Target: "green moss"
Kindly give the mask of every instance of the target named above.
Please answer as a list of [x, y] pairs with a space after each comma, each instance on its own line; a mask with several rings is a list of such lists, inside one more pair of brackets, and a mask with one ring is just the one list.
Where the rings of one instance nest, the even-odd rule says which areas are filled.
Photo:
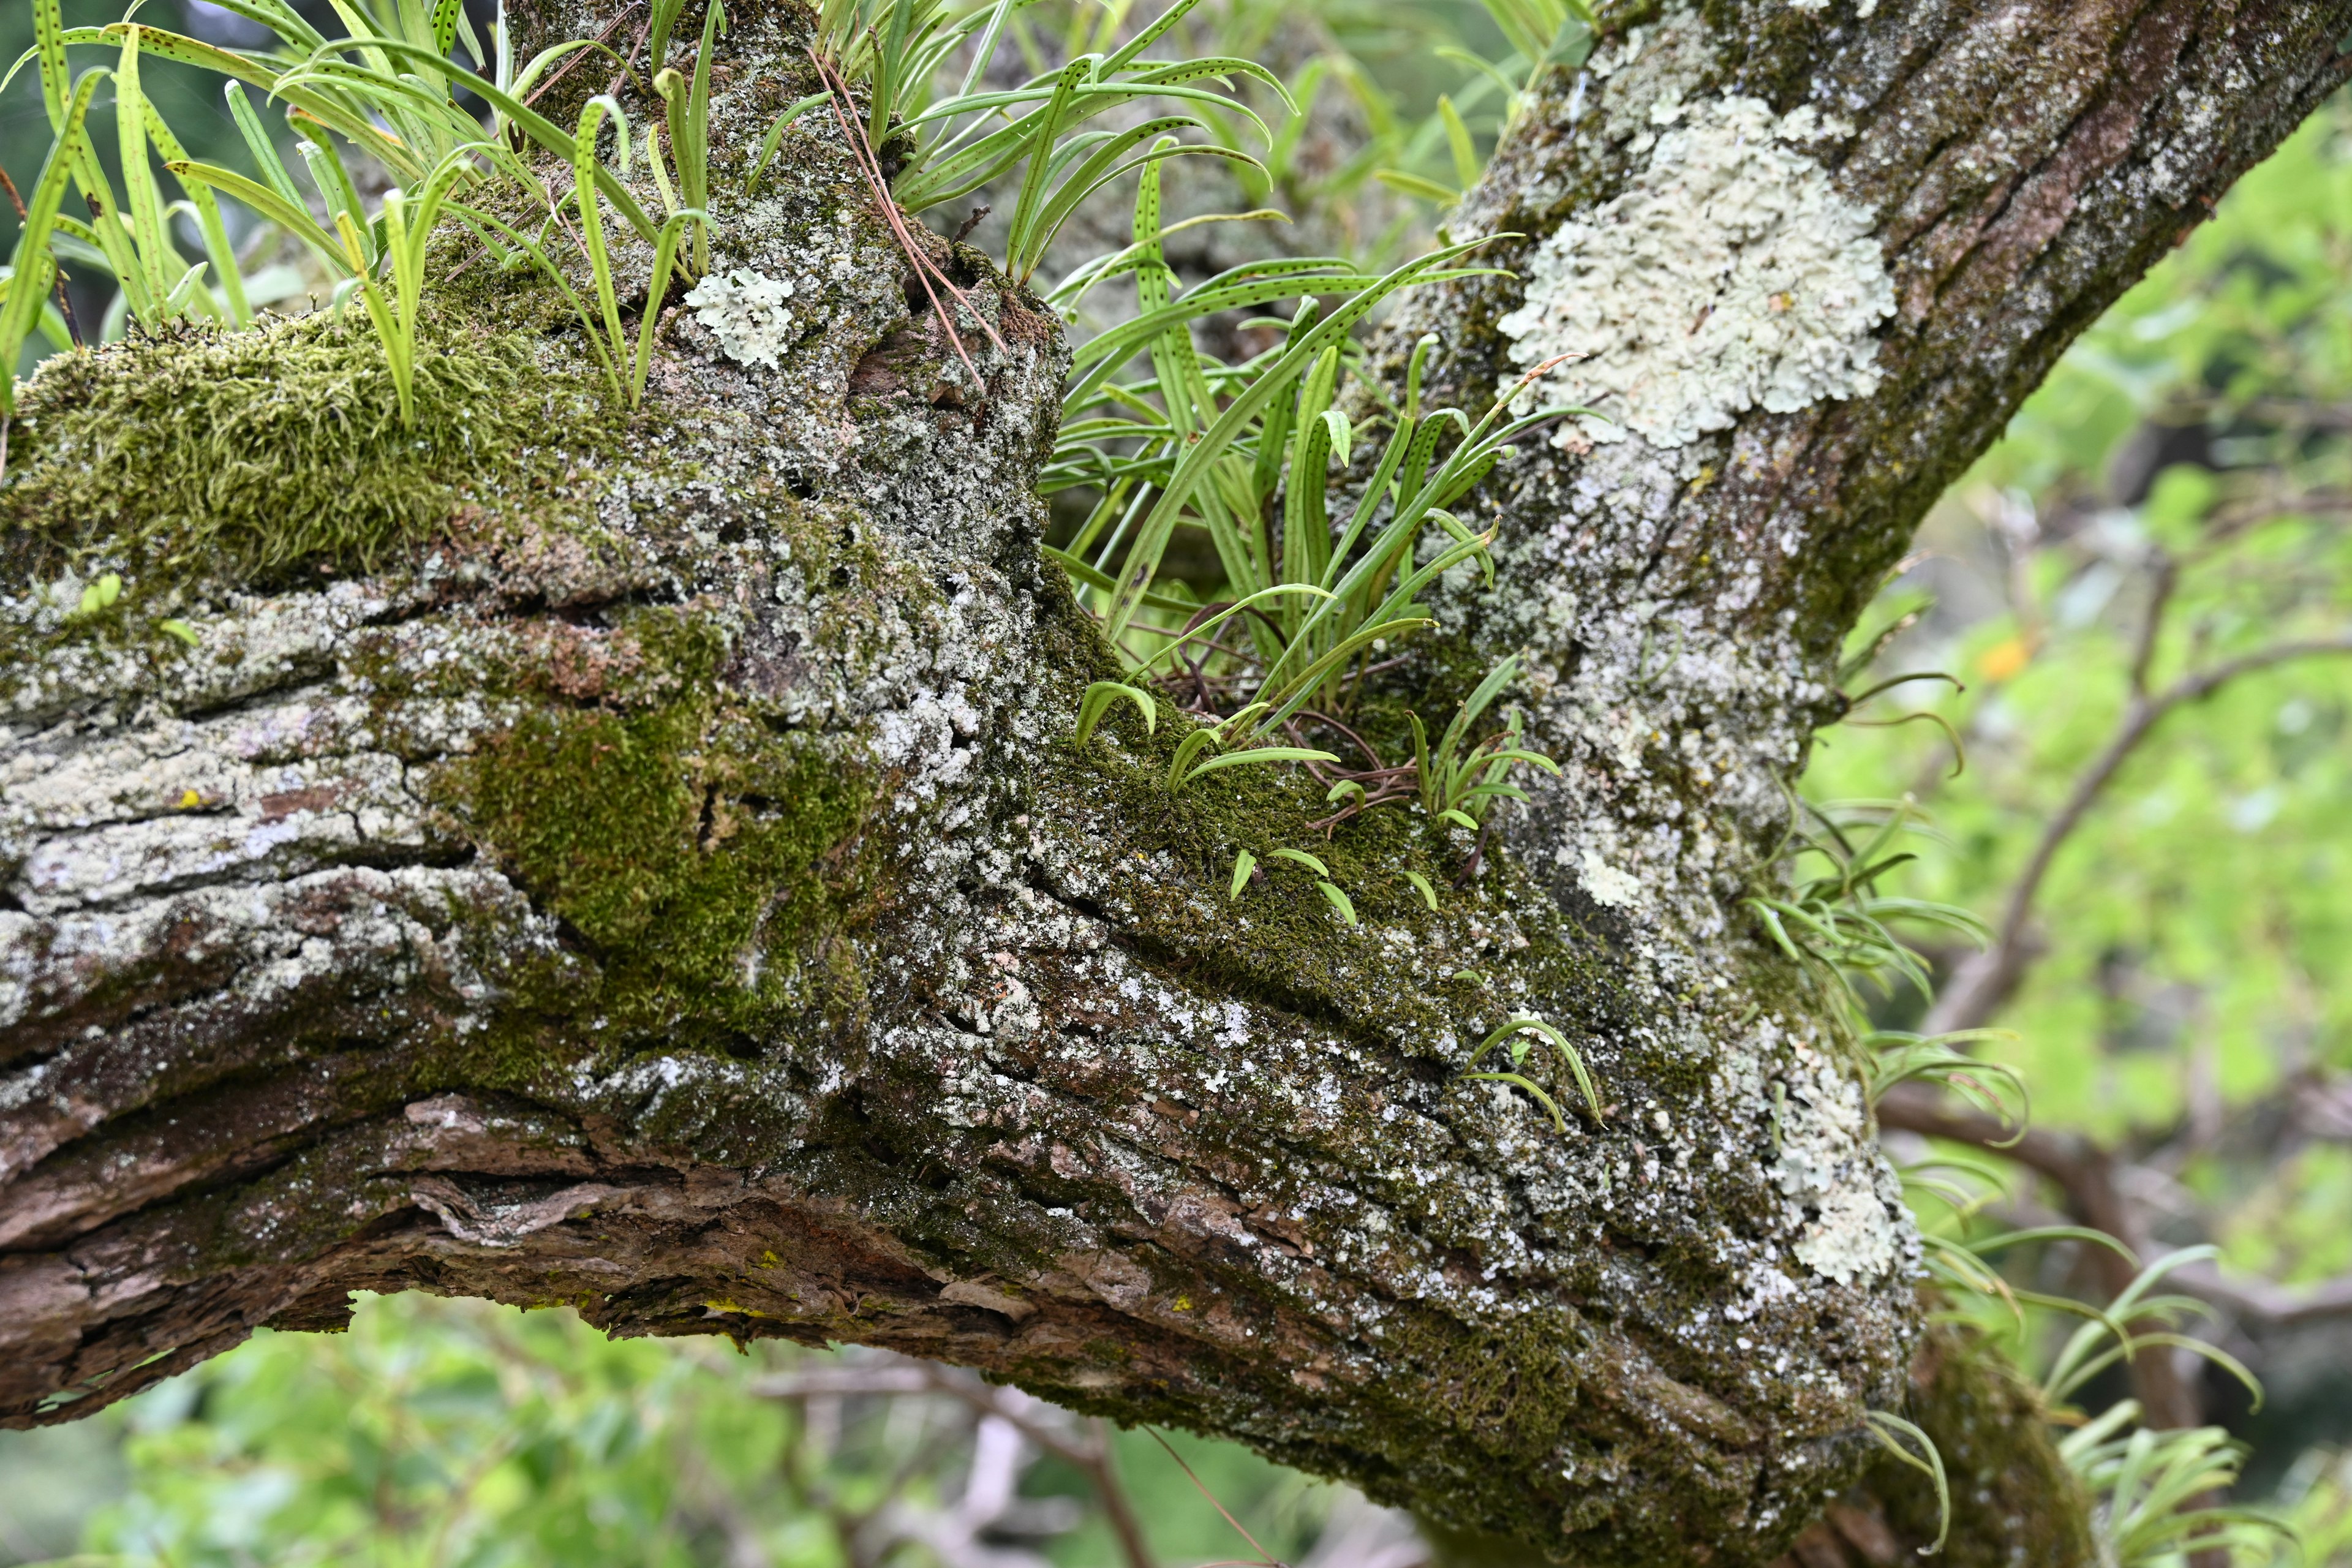
[[368, 569], [394, 550], [424, 540], [469, 500], [499, 504], [565, 466], [546, 446], [551, 431], [567, 431], [588, 446], [608, 416], [592, 384], [548, 375], [527, 340], [428, 320], [420, 339], [414, 426], [403, 426], [380, 344], [356, 318], [339, 328], [323, 313], [239, 332], [196, 329], [53, 357], [24, 391], [0, 511], [9, 575], [20, 582], [67, 570], [118, 569], [134, 596], [165, 580], [222, 571], [264, 585], [302, 574]]
[[869, 780], [836, 763], [817, 737], [779, 733], [720, 695], [712, 679], [727, 649], [722, 636], [688, 613], [665, 609], [641, 613], [622, 630], [639, 671], [614, 706], [541, 705], [439, 776], [431, 791], [482, 847], [568, 928], [597, 969], [593, 1008], [625, 1038], [657, 1033], [676, 1045], [728, 1047], [809, 1009], [856, 1005], [859, 973], [832, 942], [850, 919], [859, 889], [847, 847], [864, 823], [874, 795]]
[[[2057, 1453], [2036, 1392], [2023, 1383], [2001, 1350], [1971, 1329], [1947, 1323], [1932, 1327], [1913, 1360], [1908, 1415], [1934, 1439], [1948, 1473], [1954, 1508], [1949, 1541], [1936, 1561], [1954, 1568], [1988, 1568], [2022, 1563], [2040, 1568], [2074, 1568], [2096, 1562], [2087, 1496]], [[1886, 1520], [1906, 1542], [1923, 1548], [1937, 1532], [1937, 1502], [1928, 1480], [1915, 1470], [1886, 1458], [1867, 1473], [1863, 1489], [1883, 1507]]]

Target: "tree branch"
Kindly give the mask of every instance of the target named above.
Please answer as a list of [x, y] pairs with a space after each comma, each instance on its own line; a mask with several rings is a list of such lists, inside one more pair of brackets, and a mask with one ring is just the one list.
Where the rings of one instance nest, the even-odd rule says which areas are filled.
[[[1973, 1109], [1950, 1105], [1927, 1085], [1897, 1084], [1880, 1100], [1875, 1111], [1881, 1126], [1971, 1144], [2035, 1171], [2057, 1186], [2074, 1220], [2116, 1237], [2133, 1252], [2129, 1258], [2100, 1247], [2087, 1249], [2086, 1259], [2111, 1300], [2131, 1284], [2150, 1247], [2148, 1234], [2113, 1181], [2114, 1157], [2086, 1138], [2031, 1128], [2019, 1136], [1999, 1119]], [[2147, 1425], [2159, 1429], [2200, 1425], [2203, 1411], [2193, 1386], [2181, 1377], [2173, 1357], [2158, 1352], [2132, 1358], [2128, 1368]]]
[[2047, 825], [2006, 898], [2000, 919], [1990, 945], [1963, 963], [1922, 1021], [1921, 1033], [1937, 1035], [1985, 1026], [2021, 984], [2032, 957], [2027, 935], [2034, 901], [2055, 858], [2129, 758], [2166, 716], [2208, 699], [2236, 679], [2302, 658], [2352, 653], [2352, 634], [2285, 643], [2251, 652], [2180, 679], [2151, 698], [2144, 689], [2157, 622], [2171, 587], [2169, 563], [2160, 571], [2147, 623], [2134, 658], [2131, 696], [2116, 729]]
[[[1067, 742], [1080, 692], [1120, 668], [1036, 551], [1066, 348], [1052, 316], [1000, 278], [971, 282], [982, 414], [947, 340], [913, 321], [919, 283], [838, 127], [809, 115], [755, 202], [732, 182], [781, 107], [812, 91], [803, 10], [745, 0], [712, 77], [714, 265], [792, 282], [793, 338], [772, 366], [734, 360], [689, 311], [669, 317], [639, 423], [595, 411], [593, 366], [544, 285], [480, 268], [441, 282], [446, 330], [420, 365], [494, 371], [515, 437], [423, 474], [331, 422], [298, 433], [234, 422], [237, 388], [368, 374], [352, 348], [289, 330], [106, 348], [37, 380], [8, 489], [0, 751], [0, 1421], [79, 1415], [273, 1325], [331, 1327], [354, 1289], [417, 1288], [577, 1308], [611, 1330], [863, 1342], [977, 1368], [1079, 1411], [1225, 1434], [1435, 1520], [1600, 1564], [1767, 1562], [1873, 1461], [1864, 1413], [1906, 1404], [1966, 1462], [1951, 1561], [2087, 1562], [2086, 1516], [2024, 1394], [1921, 1326], [1910, 1231], [1829, 1009], [1748, 922], [1844, 632], [1916, 521], [2079, 330], [2341, 79], [2352, 3], [1882, 0], [1873, 10], [1743, 0], [1609, 26], [1605, 58], [1545, 84], [1455, 222], [1560, 300], [1604, 304], [1608, 374], [1664, 355], [1625, 388], [1694, 396], [1622, 441], [1571, 423], [1533, 438], [1459, 507], [1497, 531], [1493, 595], [1433, 594], [1450, 637], [1410, 650], [1389, 695], [1441, 721], [1501, 655], [1520, 654], [1528, 734], [1564, 765], [1431, 912], [1403, 874], [1442, 883], [1472, 847], [1391, 806], [1342, 822], [1315, 846], [1362, 921], [1344, 922], [1303, 876], [1227, 892], [1239, 849], [1266, 858], [1327, 809], [1310, 781], [1266, 771], [1163, 787], [1178, 730], [1113, 716], [1084, 750]], [[239, 575], [225, 557], [123, 589], [197, 626], [201, 655], [159, 649], [128, 608], [94, 623], [42, 617], [65, 563], [158, 537], [157, 476], [192, 442], [249, 454], [257, 514], [280, 520], [385, 489], [428, 498], [377, 557]], [[1477, 411], [1574, 311], [1513, 335], [1532, 285], [1494, 275], [1433, 289], [1400, 314], [1441, 334], [1423, 401]], [[1606, 1113], [1564, 1133], [1509, 1085], [1460, 1079], [1473, 1041], [1531, 1011], [1574, 1041]], [[611, 19], [569, 0], [517, 9], [523, 52]], [[1762, 239], [1695, 193], [1721, 174], [1779, 216]], [[1762, 273], [1801, 253], [1823, 272], [1793, 293]], [[1613, 255], [1631, 282], [1580, 289], [1578, 268]], [[1754, 359], [1784, 321], [1811, 323], [1786, 358]], [[1650, 326], [1638, 302], [1671, 272], [1680, 292]]]

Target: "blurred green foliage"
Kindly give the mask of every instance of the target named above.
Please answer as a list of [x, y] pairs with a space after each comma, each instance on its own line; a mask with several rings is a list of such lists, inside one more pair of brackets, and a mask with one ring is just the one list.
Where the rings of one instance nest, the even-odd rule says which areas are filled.
[[[1951, 777], [1951, 747], [1932, 725], [1835, 726], [1820, 737], [1804, 787], [1816, 799], [1916, 795], [1932, 816], [1934, 845], [1901, 873], [1906, 891], [1970, 906], [1990, 920], [2043, 826], [2123, 718], [2158, 547], [2178, 563], [2178, 582], [2150, 669], [2153, 686], [2278, 642], [2343, 635], [2352, 604], [2352, 107], [2337, 100], [2230, 195], [2215, 216], [2084, 338], [1919, 533], [1919, 563], [1892, 586], [1865, 627], [1934, 602], [1879, 660], [1881, 672], [1942, 668], [1969, 683], [1964, 694], [1922, 684], [1902, 687], [1862, 710], [1874, 721], [1932, 708], [1962, 733], [1967, 769]], [[2352, 1063], [2352, 831], [2351, 657], [2305, 658], [2235, 681], [2162, 722], [2060, 852], [2037, 906], [2038, 961], [1999, 1021], [2016, 1036], [1998, 1048], [2032, 1083], [2036, 1120], [2121, 1142], [2174, 1137], [2195, 1117], [2257, 1106], [2298, 1078], [2327, 1083]], [[2284, 1163], [2256, 1148], [2263, 1221], [2243, 1236], [2223, 1225], [2234, 1258], [2285, 1279], [2322, 1278], [2352, 1265], [2342, 1145], [2319, 1144]], [[2210, 1205], [2242, 1200], [2225, 1129], [2179, 1173]], [[2306, 1180], [2334, 1223], [2291, 1219], [2279, 1184]], [[2298, 1224], [2315, 1246], [2284, 1246]]]
[[[142, 70], [143, 89], [188, 152], [197, 159], [245, 162], [242, 146], [215, 74], [155, 58]], [[28, 200], [52, 139], [34, 68], [27, 66], [0, 100], [0, 165]], [[249, 41], [262, 31], [226, 10], [194, 0], [158, 0], [142, 10], [142, 19], [159, 26], [185, 29], [200, 37]], [[68, 267], [77, 316], [87, 339], [97, 342], [115, 286], [101, 269], [75, 264]], [[28, 0], [0, 5], [0, 71], [32, 47], [34, 8]], [[113, 126], [111, 88], [101, 89], [90, 118], [110, 129], [93, 141], [110, 181], [121, 188], [121, 163]], [[122, 18], [123, 0], [59, 0], [63, 21], [68, 27], [104, 26]], [[0, 195], [0, 259], [14, 254], [18, 226], [15, 207]], [[193, 226], [182, 220], [174, 225], [189, 261], [203, 259], [204, 249]], [[241, 244], [253, 228], [248, 214], [231, 208], [231, 232]], [[51, 350], [37, 336], [26, 346], [21, 372]], [[76, 71], [96, 62], [96, 51], [85, 51]]]
[[[775, 1342], [608, 1341], [567, 1309], [532, 1312], [412, 1296], [362, 1299], [351, 1331], [332, 1336], [269, 1333], [81, 1427], [11, 1437], [0, 1449], [0, 1552], [28, 1560], [68, 1545], [42, 1506], [63, 1493], [80, 1507], [80, 1561], [200, 1568], [363, 1563], [373, 1568], [604, 1568], [770, 1563], [782, 1568], [865, 1568], [904, 1553], [907, 1519], [956, 1508], [972, 1469], [973, 1425], [960, 1401], [908, 1394], [853, 1396], [818, 1412], [761, 1393], [761, 1382], [803, 1371], [909, 1364], [862, 1352], [819, 1352]], [[1029, 1450], [1021, 1459], [1017, 1499], [978, 1543], [1003, 1568], [1116, 1563], [1118, 1553], [1081, 1472]], [[1318, 1531], [1334, 1491], [1232, 1446], [1170, 1435], [1199, 1478], [1271, 1552], [1296, 1562]], [[1171, 1564], [1255, 1555], [1149, 1433], [1118, 1433], [1113, 1448], [1157, 1563]], [[28, 1464], [45, 1447], [79, 1454], [72, 1468]], [[837, 1529], [840, 1518], [871, 1513], [862, 1531]]]
[[[1860, 635], [1916, 616], [1853, 689], [1895, 673], [1941, 668], [1968, 684], [1964, 694], [1921, 682], [1878, 698], [1820, 737], [1803, 787], [1815, 801], [1917, 798], [1933, 823], [1918, 860], [1889, 879], [1892, 891], [1962, 904], [1995, 922], [2039, 838], [2128, 715], [2134, 664], [2163, 579], [2172, 583], [2147, 658], [2148, 691], [2285, 643], [2344, 638], [2352, 609], [2352, 104], [2326, 106], [2074, 347], [1990, 452], [1940, 501]], [[2241, 676], [2162, 718], [2059, 848], [2026, 929], [2032, 962], [1984, 1053], [2018, 1068], [2032, 1087], [2035, 1124], [2088, 1134], [2121, 1159], [2158, 1247], [2220, 1243], [2227, 1270], [2292, 1285], [2352, 1271], [2352, 656], [2321, 652]], [[2352, 1415], [2344, 1403], [2352, 1327], [2319, 1322], [2285, 1336], [2230, 1325], [2207, 1331], [2255, 1363], [2272, 1395], [2263, 1417], [2215, 1401], [2257, 1450], [2249, 1474], [2305, 1527], [2308, 1563], [2352, 1563]], [[2020, 1283], [2079, 1290], [2077, 1250], [2059, 1245], [2018, 1260]], [[1915, 996], [1887, 1004], [1886, 1021], [1908, 1026], [1924, 1009]], [[1924, 710], [1959, 731], [1966, 769], [1937, 726], [1906, 721]], [[1967, 955], [1935, 953], [1948, 974]]]

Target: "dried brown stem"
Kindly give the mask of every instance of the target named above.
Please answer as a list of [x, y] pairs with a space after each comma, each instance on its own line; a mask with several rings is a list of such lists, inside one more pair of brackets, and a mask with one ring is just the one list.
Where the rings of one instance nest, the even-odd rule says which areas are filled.
[[855, 107], [846, 80], [813, 47], [806, 52], [827, 87], [830, 104], [856, 164], [872, 189], [876, 201], [898, 244], [914, 269], [952, 347], [972, 377], [976, 390], [984, 390], [986, 384], [965, 346], [953, 320], [933, 286], [934, 278], [972, 317], [1000, 353], [1006, 352], [1004, 342], [966, 294], [937, 266], [913, 237], [883, 174], [877, 153], [849, 108]]

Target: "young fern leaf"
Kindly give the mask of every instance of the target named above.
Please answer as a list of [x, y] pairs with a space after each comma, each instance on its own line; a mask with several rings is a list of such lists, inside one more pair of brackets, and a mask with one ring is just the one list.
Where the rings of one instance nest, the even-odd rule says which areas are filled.
[[1431, 912], [1436, 912], [1439, 908], [1439, 900], [1433, 887], [1425, 876], [1416, 871], [1406, 871], [1403, 876], [1423, 900]]
[[1115, 644], [1123, 636], [1159, 567], [1181, 510], [1193, 500], [1212, 467], [1274, 399], [1297, 383], [1328, 346], [1341, 340], [1382, 300], [1488, 240], [1479, 240], [1444, 247], [1404, 265], [1360, 292], [1308, 331], [1231, 404], [1185, 453], [1141, 525], [1118, 591], [1106, 617], [1105, 629]]
[[651, 0], [648, 21], [648, 61], [656, 72], [665, 67], [671, 39], [678, 17], [684, 9], [685, 0]]
[[[1951, 1520], [1951, 1499], [1948, 1480], [1938, 1447], [1923, 1429], [1903, 1417], [1881, 1411], [1865, 1411], [1864, 1421], [1874, 1437], [1891, 1455], [1905, 1465], [1930, 1478], [1938, 1500], [1939, 1526], [1936, 1540], [1917, 1553], [1927, 1557], [1941, 1551], [1948, 1536]], [[1916, 1444], [1919, 1451], [1916, 1455], [1897, 1438], [1906, 1437]]]
[[1360, 923], [1352, 903], [1346, 893], [1335, 884], [1328, 880], [1318, 880], [1315, 885], [1349, 927], [1357, 927]]
[[1531, 1079], [1516, 1071], [1475, 1071], [1465, 1070], [1456, 1075], [1456, 1081], [1496, 1081], [1524, 1089], [1539, 1102], [1555, 1124], [1556, 1130], [1564, 1135], [1568, 1131], [1566, 1120], [1551, 1096]]
[[441, 210], [455, 184], [473, 172], [463, 146], [446, 155], [419, 190], [410, 194], [395, 188], [385, 193], [382, 212], [386, 282], [380, 285], [367, 267], [357, 224], [351, 213], [339, 210], [334, 216], [352, 277], [384, 349], [404, 427], [413, 427], [415, 412], [413, 390], [426, 251]]
[[1305, 851], [1284, 847], [1269, 851], [1269, 857], [1286, 859], [1305, 867], [1318, 878], [1328, 879], [1330, 875], [1328, 866], [1319, 858]]
[[1168, 785], [1172, 794], [1206, 773], [1234, 767], [1287, 762], [1337, 763], [1339, 759], [1330, 752], [1307, 748], [1281, 746], [1261, 747], [1225, 752], [1196, 764], [1192, 760], [1213, 742], [1211, 731], [1202, 728], [1186, 736], [1171, 765]]
[[603, 229], [596, 176], [603, 170], [595, 150], [600, 126], [608, 114], [614, 119], [625, 174], [630, 139], [625, 111], [614, 97], [600, 93], [582, 107], [572, 144], [573, 191], [572, 198], [593, 277], [600, 323], [616, 363], [625, 352], [611, 259]]
[[[186, 201], [173, 204], [173, 210], [185, 210], [194, 218], [212, 268], [218, 275], [232, 321], [239, 327], [250, 325], [253, 318], [238, 260], [212, 191], [204, 183], [181, 182]], [[186, 152], [151, 102], [145, 105], [146, 134], [167, 168], [188, 160]]]
[[[724, 28], [724, 14], [720, 0], [709, 0], [690, 82], [683, 82], [675, 71], [663, 68], [654, 77], [656, 92], [665, 100], [672, 155], [678, 174], [680, 199], [684, 209], [701, 210], [708, 207], [709, 118], [711, 67], [716, 39]], [[707, 275], [709, 268], [708, 224], [696, 228], [693, 277]]]
[[1237, 900], [1256, 868], [1256, 857], [1250, 851], [1243, 848], [1236, 856], [1229, 889], [1229, 900]]
[[1554, 1047], [1569, 1069], [1596, 1123], [1606, 1120], [1601, 1100], [1580, 1053], [1554, 1026], [1538, 1016], [1525, 1016], [1510, 1020], [1488, 1035], [1470, 1057], [1460, 1076], [1474, 1076], [1471, 1072], [1490, 1050], [1504, 1045], [1515, 1069], [1524, 1065], [1531, 1047], [1524, 1037], [1533, 1034]]
[[698, 245], [705, 241], [711, 224], [701, 209], [688, 206], [669, 216], [657, 234], [654, 266], [649, 281], [646, 306], [639, 323], [629, 390], [629, 405], [632, 409], [641, 406], [649, 372], [652, 345], [662, 312], [663, 303], [677, 260], [679, 239], [687, 226], [693, 225]]
[[1087, 687], [1083, 696], [1073, 742], [1075, 745], [1083, 746], [1113, 704], [1123, 700], [1132, 704], [1142, 718], [1147, 734], [1156, 732], [1157, 703], [1148, 692], [1135, 686], [1110, 680], [1097, 680]]
[[164, 315], [162, 304], [173, 289], [173, 275], [181, 271], [175, 247], [172, 245], [150, 162], [146, 133], [147, 108], [139, 70], [141, 29], [134, 27], [124, 32], [116, 78], [116, 112], [119, 150], [125, 198], [123, 210], [129, 223], [144, 287], [146, 309], [139, 312], [142, 325], [153, 328]]
[[761, 176], [769, 164], [778, 154], [784, 134], [807, 112], [830, 101], [831, 93], [820, 92], [805, 96], [789, 106], [777, 119], [762, 140], [759, 155], [746, 182], [746, 193], [755, 193]]

